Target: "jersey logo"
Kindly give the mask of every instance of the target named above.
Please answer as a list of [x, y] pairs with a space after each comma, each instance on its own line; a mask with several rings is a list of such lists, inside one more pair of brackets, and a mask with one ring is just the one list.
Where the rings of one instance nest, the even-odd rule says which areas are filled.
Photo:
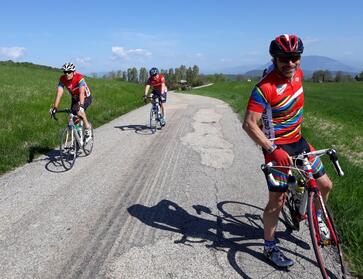
[[276, 89], [277, 94], [279, 95], [283, 94], [283, 93], [285, 90], [287, 86], [287, 84], [280, 84], [282, 85], [278, 85]]

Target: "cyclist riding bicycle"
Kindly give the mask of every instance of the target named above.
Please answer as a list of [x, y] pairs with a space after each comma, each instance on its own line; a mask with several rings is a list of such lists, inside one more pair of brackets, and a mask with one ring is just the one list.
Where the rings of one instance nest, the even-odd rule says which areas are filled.
[[61, 76], [57, 87], [57, 94], [52, 107], [50, 110], [50, 113], [53, 117], [57, 111], [59, 105], [64, 91], [65, 86], [71, 95], [71, 109], [73, 114], [79, 116], [83, 120], [85, 129], [85, 135], [86, 141], [91, 138], [91, 127], [87, 119], [86, 112], [85, 112], [92, 102], [92, 98], [91, 93], [86, 83], [85, 79], [83, 75], [77, 72], [74, 64], [68, 62], [63, 65], [62, 68], [64, 75]]
[[[303, 117], [304, 93], [302, 85], [303, 73], [300, 67], [300, 62], [304, 47], [301, 39], [294, 35], [280, 35], [271, 42], [269, 50], [273, 64], [268, 70], [252, 91], [248, 104], [243, 124], [243, 128], [247, 133], [262, 149], [266, 163], [273, 161], [279, 166], [288, 166], [292, 164], [291, 157], [304, 151], [308, 152], [315, 149], [302, 137], [301, 128]], [[276, 245], [275, 233], [280, 212], [284, 204], [287, 188], [287, 172], [283, 169], [273, 170], [274, 179], [281, 185], [277, 187], [267, 181], [269, 193], [269, 199], [263, 214], [264, 234], [264, 253], [277, 267], [287, 267], [293, 265], [293, 261], [285, 256]], [[332, 183], [325, 171], [321, 161], [317, 156], [311, 159], [313, 172], [324, 200], [327, 201], [329, 193], [332, 188]], [[319, 226], [322, 237], [328, 237], [328, 230], [321, 218], [321, 212], [318, 211]]]
[[149, 74], [150, 76], [145, 86], [144, 97], [145, 101], [149, 95], [148, 93], [151, 86], [152, 88], [151, 94], [153, 99], [158, 99], [160, 106], [162, 115], [160, 121], [160, 123], [163, 127], [166, 123], [165, 116], [165, 104], [167, 97], [167, 88], [165, 84], [165, 79], [163, 75], [159, 73], [158, 69], [154, 67], [150, 69]]

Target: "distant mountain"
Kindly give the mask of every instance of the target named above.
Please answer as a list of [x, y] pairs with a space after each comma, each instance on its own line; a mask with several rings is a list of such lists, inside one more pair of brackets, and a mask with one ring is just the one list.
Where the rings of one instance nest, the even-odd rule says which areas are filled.
[[[328, 70], [332, 72], [341, 71], [354, 75], [360, 70], [328, 57], [322, 56], [310, 55], [312, 56], [303, 56], [301, 62], [301, 66], [306, 76], [311, 76], [314, 71], [321, 70]], [[249, 66], [239, 66], [235, 67], [227, 68], [221, 71], [222, 73], [227, 74], [242, 74], [246, 76], [252, 77], [261, 76], [263, 71], [271, 63], [268, 63], [264, 65], [258, 65], [247, 67]]]
[[320, 56], [303, 56], [301, 62], [301, 66], [304, 71], [313, 71], [320, 70], [339, 71], [350, 72], [354, 73], [357, 72], [357, 69], [342, 63], [336, 60], [332, 59], [328, 57]]

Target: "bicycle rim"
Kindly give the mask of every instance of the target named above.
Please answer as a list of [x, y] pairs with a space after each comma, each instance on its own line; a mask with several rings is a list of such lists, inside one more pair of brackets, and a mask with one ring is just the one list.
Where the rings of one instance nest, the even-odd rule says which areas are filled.
[[311, 237], [314, 250], [318, 263], [320, 270], [322, 274], [323, 278], [345, 278], [345, 269], [343, 263], [342, 251], [340, 245], [339, 240], [336, 242], [331, 239], [334, 239], [333, 234], [337, 236], [334, 226], [333, 221], [327, 209], [328, 215], [322, 219], [327, 225], [329, 221], [332, 225], [332, 232], [330, 229], [330, 238], [331, 240], [325, 243], [321, 238], [317, 220], [315, 207], [319, 205], [321, 208], [321, 200], [315, 192], [309, 192], [308, 209], [308, 220], [310, 232]]
[[[90, 155], [93, 149], [94, 141], [94, 136], [93, 127], [91, 123], [90, 122], [91, 128], [91, 137], [87, 142], [85, 136], [84, 139], [84, 143], [82, 148], [86, 156]], [[81, 134], [85, 135], [85, 129], [83, 125], [83, 133]]]
[[299, 214], [295, 209], [295, 205], [293, 201], [292, 195], [293, 194], [289, 191], [284, 205], [282, 209], [282, 217], [283, 215], [285, 225], [288, 229], [293, 230], [299, 230], [300, 228], [299, 224], [300, 224], [299, 220], [298, 219], [298, 214]]
[[150, 116], [150, 128], [153, 134], [154, 132], [155, 134], [157, 122], [156, 119], [156, 115], [154, 111], [152, 110], [151, 109]]
[[73, 166], [75, 162], [77, 155], [78, 147], [75, 136], [74, 137], [74, 133], [73, 129], [65, 128], [61, 134], [60, 143], [60, 156], [61, 162], [63, 166], [66, 170], [70, 170]]

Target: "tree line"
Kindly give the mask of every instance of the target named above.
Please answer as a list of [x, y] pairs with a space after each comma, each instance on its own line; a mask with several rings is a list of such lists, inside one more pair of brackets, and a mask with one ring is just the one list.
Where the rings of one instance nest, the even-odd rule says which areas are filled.
[[[199, 66], [188, 67], [182, 64], [179, 68], [161, 69], [160, 73], [164, 75], [168, 89], [176, 89], [182, 87], [184, 83], [191, 87], [198, 86], [204, 84], [205, 77], [199, 73]], [[141, 67], [139, 70], [135, 67], [124, 70], [112, 71], [104, 75], [103, 78], [108, 79], [113, 79], [130, 82], [144, 84], [146, 83], [149, 77], [148, 71], [145, 67]]]
[[[345, 73], [341, 71], [337, 71], [334, 75], [331, 71], [327, 70], [320, 70], [313, 72], [313, 74], [311, 80], [314, 82], [339, 82], [352, 81], [355, 79], [349, 74]], [[363, 78], [363, 71], [361, 74]]]

